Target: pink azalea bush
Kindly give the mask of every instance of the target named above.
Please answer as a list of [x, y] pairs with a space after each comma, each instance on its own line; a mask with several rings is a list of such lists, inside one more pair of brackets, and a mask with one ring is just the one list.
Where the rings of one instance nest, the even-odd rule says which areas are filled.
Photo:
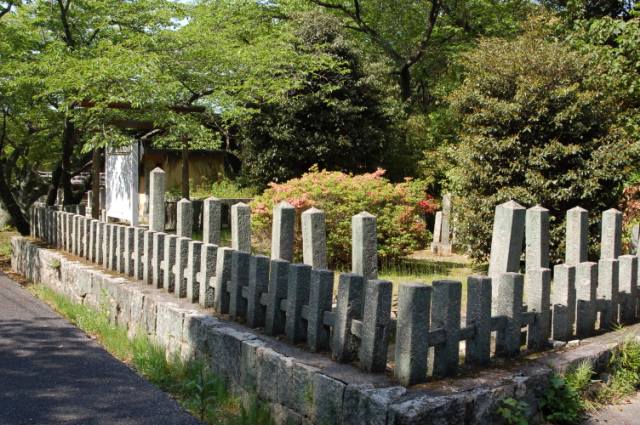
[[296, 208], [296, 257], [300, 260], [302, 247], [300, 224], [300, 214], [311, 207], [323, 210], [326, 214], [328, 259], [332, 267], [349, 267], [351, 259], [351, 217], [359, 212], [366, 211], [377, 217], [378, 253], [380, 262], [391, 262], [425, 246], [430, 237], [429, 233], [421, 216], [427, 213], [433, 213], [438, 207], [432, 197], [425, 195], [422, 182], [410, 179], [402, 183], [394, 185], [384, 178], [385, 170], [379, 169], [371, 174], [351, 175], [340, 172], [320, 171], [314, 166], [307, 173], [300, 177], [281, 184], [271, 183], [269, 188], [252, 202], [252, 220], [255, 242], [262, 250], [267, 251], [270, 245], [273, 206], [285, 200]]

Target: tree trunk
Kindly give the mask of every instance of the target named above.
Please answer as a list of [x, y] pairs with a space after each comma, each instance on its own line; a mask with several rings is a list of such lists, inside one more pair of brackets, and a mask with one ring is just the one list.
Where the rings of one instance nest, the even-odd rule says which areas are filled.
[[400, 70], [399, 77], [399, 81], [401, 92], [401, 97], [403, 102], [407, 102], [412, 96], [411, 80], [412, 80], [410, 71], [410, 67], [408, 65], [404, 65]]
[[60, 161], [52, 173], [52, 176], [48, 191], [46, 202], [47, 206], [54, 206], [57, 199], [57, 193], [63, 169], [62, 168], [62, 162]]
[[30, 226], [28, 221], [17, 202], [6, 180], [4, 170], [4, 160], [0, 164], [0, 199], [10, 215], [17, 230], [23, 235], [28, 235], [30, 232]]
[[72, 205], [76, 203], [73, 195], [71, 183], [71, 160], [76, 136], [75, 131], [75, 125], [69, 118], [65, 118], [64, 127], [62, 153], [62, 167], [61, 180], [64, 196], [63, 205]]
[[100, 187], [101, 153], [99, 148], [95, 148], [93, 151], [92, 160], [92, 204], [91, 206], [92, 216], [95, 220], [100, 218]]
[[189, 143], [186, 139], [183, 141], [182, 158], [182, 198], [188, 199], [190, 198], [189, 177]]

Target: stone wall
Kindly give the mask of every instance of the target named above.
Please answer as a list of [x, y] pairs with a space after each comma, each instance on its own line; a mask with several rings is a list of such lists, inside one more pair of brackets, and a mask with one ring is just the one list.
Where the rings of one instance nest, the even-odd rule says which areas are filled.
[[502, 423], [494, 411], [504, 397], [516, 397], [526, 400], [531, 407], [532, 423], [536, 421], [538, 399], [546, 387], [552, 369], [539, 362], [521, 362], [504, 369], [474, 370], [465, 377], [431, 382], [407, 388], [398, 384], [389, 375], [364, 373], [354, 366], [337, 363], [321, 353], [312, 353], [219, 317], [213, 311], [174, 296], [162, 290], [91, 264], [85, 259], [45, 247], [30, 238], [17, 237], [12, 240], [12, 269], [32, 281], [41, 282], [54, 290], [94, 309], [107, 309], [113, 322], [128, 328], [131, 335], [142, 330], [168, 350], [185, 358], [193, 357], [205, 360], [214, 372], [226, 381], [233, 392], [245, 398], [255, 394], [268, 404], [278, 424], [353, 425], [481, 424]]

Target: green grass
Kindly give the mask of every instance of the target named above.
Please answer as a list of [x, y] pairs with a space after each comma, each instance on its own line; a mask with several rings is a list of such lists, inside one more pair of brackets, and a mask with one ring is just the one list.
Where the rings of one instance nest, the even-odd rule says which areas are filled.
[[32, 285], [28, 288], [32, 293], [49, 304], [57, 311], [75, 325], [99, 340], [106, 350], [119, 359], [129, 364], [141, 375], [164, 391], [168, 392], [186, 409], [205, 423], [215, 425], [252, 425], [273, 423], [266, 407], [254, 397], [249, 404], [249, 409], [242, 406], [239, 399], [228, 392], [223, 382], [215, 376], [203, 362], [194, 360], [184, 361], [175, 357], [168, 360], [164, 349], [150, 340], [142, 331], [136, 337], [129, 339], [126, 328], [112, 325], [104, 308], [99, 313], [81, 304], [78, 304], [42, 285]]

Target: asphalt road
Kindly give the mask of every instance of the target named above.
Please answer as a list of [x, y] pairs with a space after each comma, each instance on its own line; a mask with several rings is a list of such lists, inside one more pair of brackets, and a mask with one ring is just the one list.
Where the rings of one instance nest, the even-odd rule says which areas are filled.
[[0, 274], [0, 425], [24, 425], [28, 424], [51, 425], [135, 425], [199, 425], [198, 421], [181, 409], [175, 401], [143, 379], [125, 365], [113, 357], [87, 336], [3, 274]]
[[635, 396], [628, 400], [624, 404], [607, 406], [595, 414], [581, 425], [636, 425], [640, 424], [640, 394], [636, 394]]

